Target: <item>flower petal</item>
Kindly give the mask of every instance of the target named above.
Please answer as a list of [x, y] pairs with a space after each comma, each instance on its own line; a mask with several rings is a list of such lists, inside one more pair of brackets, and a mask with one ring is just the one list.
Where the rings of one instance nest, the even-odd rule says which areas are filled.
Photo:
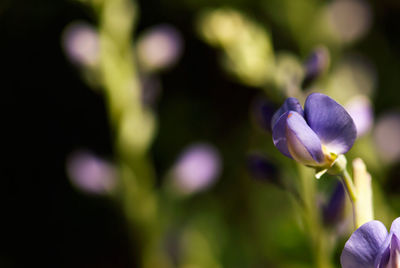
[[295, 111], [299, 113], [300, 115], [304, 116], [304, 113], [302, 108], [299, 102], [296, 98], [290, 97], [292, 98], [287, 98], [282, 106], [276, 111], [271, 120], [271, 128], [273, 129], [275, 125], [275, 124], [282, 115], [287, 112], [291, 111]]
[[400, 267], [400, 251], [399, 253], [400, 247], [400, 242], [398, 238], [395, 234], [391, 232], [387, 237], [384, 242], [380, 249], [380, 251], [375, 261], [375, 268], [395, 268]]
[[286, 131], [286, 123], [289, 112], [285, 112], [287, 113], [282, 114], [275, 124], [272, 131], [272, 135], [274, 144], [279, 151], [286, 156], [290, 158], [292, 158], [287, 146]]
[[380, 251], [375, 261], [375, 267], [377, 268], [392, 267], [397, 267], [392, 265], [395, 265], [399, 260], [399, 256], [398, 256], [400, 248], [400, 243], [398, 238], [400, 233], [400, 218], [396, 218], [392, 223], [391, 230], [390, 228], [390, 233], [381, 247]]
[[375, 259], [374, 266], [376, 268], [384, 268], [388, 264], [390, 256], [390, 245], [393, 233], [389, 233], [385, 240], [381, 246], [379, 252], [376, 257]]
[[305, 117], [309, 126], [319, 137], [322, 143], [331, 151], [337, 154], [344, 154], [352, 147], [357, 136], [356, 127], [351, 117], [343, 107], [335, 101], [324, 94], [318, 93], [314, 93], [309, 95], [305, 103]]
[[385, 226], [379, 221], [371, 221], [364, 224], [354, 232], [346, 243], [341, 255], [341, 262], [342, 268], [374, 268], [374, 263], [376, 258], [379, 253], [381, 246], [384, 242], [388, 234]]
[[288, 149], [292, 157], [297, 161], [306, 165], [315, 165], [317, 161], [317, 163], [322, 163], [324, 160], [324, 155], [322, 150], [321, 141], [315, 133], [307, 124], [303, 117], [299, 113], [291, 111], [287, 118], [287, 126], [286, 131], [287, 143]]
[[396, 234], [393, 234], [391, 238], [390, 249], [390, 258], [387, 267], [395, 268], [396, 267], [400, 267], [400, 242]]
[[399, 217], [395, 219], [392, 223], [391, 227], [390, 232], [396, 234], [396, 235], [399, 239], [400, 235], [400, 217]]

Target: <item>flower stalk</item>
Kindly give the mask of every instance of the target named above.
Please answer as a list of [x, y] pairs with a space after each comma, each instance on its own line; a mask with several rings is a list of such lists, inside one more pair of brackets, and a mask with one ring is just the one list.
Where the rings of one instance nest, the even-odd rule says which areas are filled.
[[160, 226], [158, 221], [159, 209], [158, 197], [154, 189], [154, 172], [152, 164], [148, 156], [148, 151], [152, 140], [155, 127], [155, 118], [151, 110], [140, 101], [142, 92], [132, 47], [132, 33], [137, 22], [138, 13], [136, 2], [127, 0], [109, 0], [99, 1], [98, 5], [93, 4], [93, 8], [97, 13], [99, 24], [100, 49], [99, 68], [101, 76], [101, 84], [103, 88], [113, 133], [115, 137], [115, 149], [119, 163], [119, 170], [120, 180], [119, 191], [120, 203], [132, 228], [132, 239], [136, 245], [136, 254], [141, 257], [136, 260], [140, 267], [168, 267], [168, 259], [163, 252], [159, 250], [161, 235]]
[[329, 241], [326, 230], [324, 230], [324, 226], [318, 214], [318, 206], [316, 201], [317, 197], [317, 192], [316, 185], [314, 180], [310, 180], [311, 172], [312, 170], [305, 167], [301, 165], [298, 165], [299, 172], [301, 183], [300, 189], [301, 195], [304, 199], [304, 206], [302, 206], [303, 220], [306, 228], [306, 232], [310, 234], [310, 244], [312, 248], [313, 258], [313, 267], [320, 268], [332, 268], [331, 258], [332, 254], [331, 248], [329, 246]]
[[349, 197], [352, 202], [353, 203], [357, 202], [357, 195], [355, 187], [351, 177], [346, 168], [340, 176], [347, 190]]
[[355, 186], [351, 177], [347, 170], [347, 160], [345, 156], [343, 155], [339, 155], [337, 159], [335, 161], [332, 166], [328, 171], [329, 174], [333, 175], [337, 175], [341, 178], [344, 185], [348, 193], [349, 197], [352, 202], [356, 202], [357, 198], [357, 194]]
[[353, 160], [353, 170], [354, 182], [351, 176], [347, 170], [347, 161], [344, 155], [340, 155], [333, 165], [328, 171], [330, 174], [339, 176], [341, 179], [345, 187], [352, 204], [353, 212], [353, 217], [355, 229], [359, 228], [363, 224], [369, 221], [373, 220], [372, 193], [371, 182], [371, 176], [367, 171], [364, 162], [360, 158]]

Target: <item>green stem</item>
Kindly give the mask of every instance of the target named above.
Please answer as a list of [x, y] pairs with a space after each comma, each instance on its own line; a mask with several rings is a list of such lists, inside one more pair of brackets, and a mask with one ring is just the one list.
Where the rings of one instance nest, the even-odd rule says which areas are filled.
[[356, 203], [357, 201], [357, 197], [356, 190], [351, 177], [349, 173], [348, 173], [346, 169], [344, 169], [344, 171], [338, 176], [340, 176], [348, 194], [352, 205], [352, 209], [354, 226], [355, 230], [357, 227], [357, 214], [358, 216]]
[[357, 210], [357, 206], [356, 201], [357, 203], [358, 195], [357, 190], [353, 182], [353, 180], [347, 170], [347, 160], [345, 156], [343, 155], [339, 155], [337, 159], [332, 166], [328, 171], [331, 175], [336, 175], [340, 177], [345, 187], [351, 202], [352, 206], [354, 227], [357, 228], [359, 220], [358, 222], [357, 216], [360, 215]]
[[100, 56], [99, 69], [107, 103], [108, 112], [115, 137], [115, 149], [120, 166], [121, 183], [120, 188], [121, 205], [131, 226], [133, 239], [136, 243], [136, 248], [139, 266], [144, 268], [151, 267], [168, 267], [168, 259], [160, 248], [161, 235], [158, 221], [159, 209], [158, 199], [154, 189], [155, 180], [152, 163], [148, 158], [148, 151], [153, 137], [155, 120], [151, 111], [141, 103], [141, 97], [142, 91], [136, 66], [134, 61], [132, 33], [138, 18], [138, 9], [135, 1], [127, 0], [106, 0], [93, 7], [98, 13], [99, 24]]
[[303, 213], [305, 225], [307, 232], [310, 236], [310, 241], [311, 243], [314, 261], [314, 267], [319, 268], [332, 268], [331, 260], [331, 256], [332, 252], [329, 243], [328, 235], [324, 229], [323, 225], [321, 221], [321, 216], [318, 212], [320, 211], [316, 201], [316, 183], [315, 179], [309, 179], [313, 177], [310, 169], [303, 166], [299, 166], [300, 175], [301, 179], [301, 195], [304, 199]]
[[352, 204], [354, 224], [355, 230], [363, 224], [373, 219], [372, 191], [371, 184], [371, 176], [367, 171], [364, 162], [360, 159], [355, 159], [353, 162], [353, 171], [354, 181], [348, 172], [346, 166], [347, 161], [345, 159], [343, 155], [341, 158], [332, 168], [332, 172], [341, 177]]
[[350, 199], [352, 202], [353, 203], [357, 201], [357, 195], [356, 190], [351, 177], [347, 170], [345, 169], [340, 175], [349, 195]]

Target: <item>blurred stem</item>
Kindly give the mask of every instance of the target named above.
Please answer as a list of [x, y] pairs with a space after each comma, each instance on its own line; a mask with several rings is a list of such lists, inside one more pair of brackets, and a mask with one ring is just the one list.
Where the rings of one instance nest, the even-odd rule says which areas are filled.
[[136, 243], [136, 249], [135, 256], [140, 258], [139, 267], [167, 267], [167, 261], [161, 250], [159, 250], [161, 237], [158, 222], [158, 201], [157, 196], [154, 192], [154, 184], [153, 167], [147, 156], [147, 152], [150, 145], [154, 130], [154, 118], [152, 113], [141, 104], [141, 88], [134, 60], [132, 34], [138, 13], [136, 3], [130, 0], [104, 0], [93, 8], [98, 12], [99, 22], [100, 52], [100, 71], [103, 85], [105, 92], [110, 121], [115, 137], [115, 149], [120, 166], [121, 183], [120, 187], [123, 209], [132, 228], [133, 239]]
[[311, 242], [313, 256], [314, 258], [314, 267], [319, 268], [332, 268], [331, 259], [331, 247], [329, 244], [328, 234], [325, 232], [321, 220], [320, 209], [318, 206], [316, 199], [317, 195], [316, 186], [316, 181], [311, 171], [312, 170], [301, 165], [298, 165], [301, 181], [301, 192], [303, 197], [304, 203], [304, 221], [307, 233], [309, 234]]

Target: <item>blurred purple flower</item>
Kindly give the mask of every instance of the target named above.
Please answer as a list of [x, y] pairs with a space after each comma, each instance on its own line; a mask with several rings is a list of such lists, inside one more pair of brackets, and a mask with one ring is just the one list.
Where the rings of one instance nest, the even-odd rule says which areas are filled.
[[137, 54], [139, 62], [144, 69], [151, 71], [167, 68], [174, 64], [179, 58], [182, 52], [183, 46], [183, 39], [179, 31], [172, 26], [165, 24], [155, 26], [145, 31], [139, 38], [137, 44]]
[[363, 225], [354, 232], [346, 243], [341, 255], [341, 264], [343, 268], [396, 268], [400, 267], [400, 217], [393, 221], [389, 234], [386, 228], [380, 221], [371, 221]]
[[272, 119], [273, 139], [274, 144], [281, 153], [288, 157], [308, 166], [319, 167], [329, 167], [339, 154], [343, 154], [350, 150], [354, 143], [357, 135], [355, 125], [351, 117], [342, 106], [332, 99], [325, 95], [320, 93], [313, 93], [306, 98], [304, 112], [297, 98], [288, 98], [283, 105], [274, 115]]
[[278, 174], [276, 166], [271, 163], [267, 158], [259, 153], [251, 153], [247, 158], [247, 167], [250, 174], [256, 179], [262, 180], [270, 182], [279, 186], [281, 186], [281, 182], [279, 179]]
[[174, 182], [181, 192], [188, 194], [206, 189], [214, 183], [220, 172], [221, 166], [221, 162], [219, 154], [213, 146], [206, 144], [196, 144], [186, 148], [179, 158], [173, 169]]
[[390, 112], [389, 113], [382, 115], [377, 122], [376, 127], [374, 131], [374, 140], [379, 154], [384, 161], [390, 163], [396, 162], [400, 160], [400, 112]]
[[356, 96], [346, 103], [345, 107], [348, 112], [352, 118], [356, 126], [357, 132], [357, 136], [361, 136], [368, 132], [371, 128], [373, 124], [373, 112], [372, 105], [368, 98], [364, 96]]
[[73, 22], [66, 27], [63, 32], [62, 37], [62, 45], [68, 58], [75, 64], [90, 66], [93, 66], [97, 64], [99, 57], [99, 38], [97, 33], [93, 26], [84, 22]]
[[339, 222], [341, 219], [343, 215], [345, 207], [346, 195], [345, 190], [343, 184], [339, 181], [338, 181], [334, 190], [330, 198], [328, 203], [323, 206], [323, 220], [325, 224], [332, 226]]
[[369, 29], [371, 25], [372, 19], [372, 15], [371, 8], [368, 2], [363, 0], [335, 0], [331, 1], [327, 7], [328, 20], [332, 30], [333, 35], [340, 41], [345, 43], [349, 43], [354, 41], [362, 37]]
[[69, 156], [66, 165], [66, 169], [72, 184], [82, 191], [92, 194], [105, 194], [111, 192], [114, 188], [116, 184], [116, 172], [113, 166], [108, 162], [102, 159], [101, 159], [90, 153], [85, 151], [79, 151], [75, 152]]
[[258, 98], [253, 101], [252, 107], [252, 111], [254, 118], [256, 122], [262, 129], [267, 131], [271, 131], [271, 121], [276, 109], [275, 105], [262, 98]]
[[316, 48], [310, 55], [307, 59], [304, 65], [305, 70], [305, 74], [304, 79], [302, 83], [302, 87], [304, 88], [311, 84], [311, 83], [317, 78], [328, 68], [330, 59], [329, 53], [328, 51], [325, 47], [321, 46], [321, 47]]

